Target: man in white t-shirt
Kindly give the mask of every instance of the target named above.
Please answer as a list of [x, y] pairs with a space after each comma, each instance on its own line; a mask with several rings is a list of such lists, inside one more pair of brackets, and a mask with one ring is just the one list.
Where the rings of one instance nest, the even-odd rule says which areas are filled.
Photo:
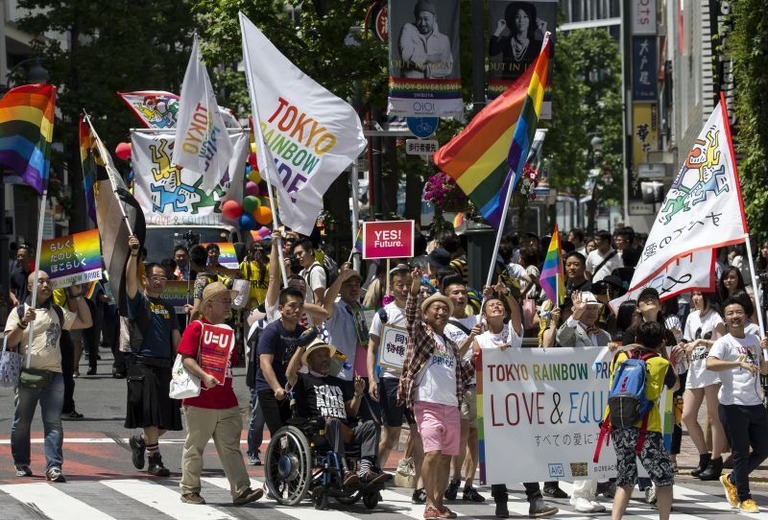
[[765, 355], [768, 344], [768, 339], [745, 333], [744, 328], [747, 317], [744, 306], [738, 299], [728, 298], [724, 305], [724, 317], [728, 334], [717, 340], [710, 350], [707, 360], [707, 369], [719, 372], [721, 387], [718, 395], [720, 418], [729, 434], [734, 464], [733, 472], [719, 477], [730, 506], [746, 513], [758, 513], [759, 509], [751, 495], [748, 476], [768, 457], [768, 412], [762, 403], [764, 398], [759, 375], [768, 375], [768, 362]]
[[408, 265], [402, 263], [389, 271], [390, 290], [394, 299], [375, 313], [369, 331], [367, 362], [369, 393], [372, 400], [379, 402], [381, 410], [382, 434], [379, 446], [379, 459], [383, 468], [399, 439], [404, 418], [410, 429], [410, 433], [414, 448], [413, 454], [417, 485], [413, 495], [414, 502], [421, 503], [425, 502], [425, 492], [420, 483], [423, 454], [420, 437], [411, 411], [397, 404], [397, 388], [403, 370], [381, 365], [381, 372], [377, 374], [378, 353], [385, 326], [402, 328], [404, 333], [406, 324], [404, 311], [408, 294], [412, 280]]
[[[482, 503], [486, 500], [472, 485], [478, 458], [477, 403], [476, 386], [476, 381], [473, 376], [465, 385], [463, 399], [461, 403], [461, 424], [459, 454], [452, 458], [453, 475], [444, 494], [446, 500], [455, 500], [460, 486], [463, 466], [466, 458], [466, 467], [465, 472], [466, 480], [463, 490], [462, 500]], [[449, 298], [453, 304], [453, 313], [445, 327], [444, 334], [459, 346], [460, 353], [466, 361], [471, 361], [473, 353], [470, 348], [475, 337], [481, 333], [478, 316], [467, 314], [468, 293], [467, 287], [459, 275], [446, 277], [443, 281], [443, 294]]]
[[293, 255], [302, 267], [302, 269], [299, 274], [305, 281], [307, 285], [306, 299], [306, 303], [321, 303], [327, 286], [326, 274], [322, 264], [315, 259], [314, 250], [310, 239], [302, 239], [293, 246]]
[[409, 335], [403, 368], [403, 375], [398, 386], [398, 403], [413, 408], [424, 449], [424, 459], [422, 470], [427, 496], [424, 519], [455, 518], [455, 514], [443, 504], [443, 494], [450, 471], [451, 456], [458, 455], [460, 432], [460, 405], [463, 397], [465, 384], [473, 375], [474, 369], [472, 363], [464, 361], [460, 354], [458, 345], [445, 335], [444, 329], [454, 309], [451, 300], [438, 292], [423, 300], [420, 294], [421, 286], [421, 272], [417, 267], [412, 273], [413, 278], [405, 309], [407, 330]]
[[589, 253], [586, 260], [586, 270], [591, 276], [591, 281], [593, 284], [601, 280], [612, 273], [614, 269], [623, 267], [623, 263], [620, 255], [611, 247], [612, 239], [612, 235], [607, 231], [602, 230], [597, 232], [594, 239], [596, 244], [596, 249]]

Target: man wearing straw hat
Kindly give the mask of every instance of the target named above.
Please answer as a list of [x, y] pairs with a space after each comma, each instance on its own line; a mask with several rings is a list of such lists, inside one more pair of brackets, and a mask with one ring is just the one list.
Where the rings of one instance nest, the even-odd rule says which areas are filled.
[[[338, 456], [344, 470], [344, 485], [351, 485], [358, 481], [368, 485], [378, 484], [388, 479], [389, 475], [377, 471], [376, 466], [379, 438], [379, 427], [371, 420], [361, 421], [352, 427], [349, 418], [357, 416], [363, 398], [364, 382], [361, 377], [356, 376], [352, 387], [337, 377], [330, 375], [331, 361], [337, 349], [318, 338], [305, 347], [301, 345], [294, 354], [289, 364], [287, 372], [288, 383], [295, 396], [298, 416], [307, 418], [322, 417], [325, 421], [324, 430], [331, 447]], [[360, 466], [357, 475], [346, 467], [345, 444], [360, 444], [361, 448]], [[306, 365], [309, 369], [307, 373], [298, 373], [302, 365]]]
[[29, 344], [29, 335], [32, 334], [31, 348], [22, 366], [40, 380], [33, 389], [29, 383], [19, 382], [11, 436], [11, 446], [17, 477], [29, 477], [33, 475], [30, 465], [30, 426], [39, 400], [45, 435], [46, 480], [54, 482], [67, 482], [61, 470], [63, 459], [63, 431], [61, 417], [64, 395], [64, 381], [61, 367], [62, 361], [59, 343], [62, 329], [67, 330], [85, 329], [93, 326], [90, 311], [82, 296], [79, 286], [74, 285], [69, 289], [70, 309], [58, 308], [52, 301], [52, 286], [48, 274], [40, 270], [37, 274], [37, 296], [34, 309], [31, 304], [35, 281], [35, 273], [28, 275], [28, 291], [30, 295], [23, 305], [24, 311], [22, 317], [15, 309], [9, 314], [5, 328], [5, 338], [10, 351], [20, 346], [20, 351], [24, 355]]

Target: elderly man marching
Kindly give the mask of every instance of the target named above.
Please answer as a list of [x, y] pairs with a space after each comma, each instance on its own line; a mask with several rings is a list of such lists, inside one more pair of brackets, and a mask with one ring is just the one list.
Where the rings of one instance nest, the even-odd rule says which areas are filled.
[[[398, 390], [398, 402], [413, 408], [423, 444], [425, 456], [422, 472], [427, 495], [424, 519], [455, 518], [455, 514], [443, 504], [443, 494], [450, 470], [451, 457], [458, 454], [460, 431], [460, 407], [465, 385], [473, 375], [474, 368], [470, 362], [463, 360], [457, 345], [444, 334], [444, 329], [453, 311], [453, 304], [449, 298], [441, 294], [435, 294], [423, 300], [420, 294], [422, 272], [417, 268], [412, 271], [413, 279], [406, 304], [405, 314], [409, 336], [403, 368], [403, 375]], [[421, 309], [421, 318], [417, 313]]]

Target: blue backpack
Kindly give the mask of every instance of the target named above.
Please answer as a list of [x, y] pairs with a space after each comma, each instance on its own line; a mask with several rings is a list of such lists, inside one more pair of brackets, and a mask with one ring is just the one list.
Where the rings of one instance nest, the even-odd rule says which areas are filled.
[[649, 401], [645, 395], [647, 376], [647, 369], [646, 360], [659, 355], [652, 352], [643, 352], [639, 350], [628, 351], [628, 358], [616, 366], [612, 385], [608, 395], [608, 417], [612, 428], [629, 428], [639, 421], [647, 417], [648, 413], [653, 408], [653, 402]]
[[648, 400], [645, 395], [646, 386], [648, 375], [647, 360], [657, 356], [657, 353], [639, 349], [635, 349], [626, 353], [628, 358], [619, 363], [614, 357], [614, 376], [608, 396], [608, 411], [606, 419], [601, 423], [600, 432], [593, 458], [593, 462], [597, 463], [603, 442], [607, 445], [610, 438], [609, 434], [612, 429], [633, 427], [637, 422], [641, 420], [640, 434], [635, 451], [639, 457], [645, 440], [649, 413], [653, 407], [653, 402]]

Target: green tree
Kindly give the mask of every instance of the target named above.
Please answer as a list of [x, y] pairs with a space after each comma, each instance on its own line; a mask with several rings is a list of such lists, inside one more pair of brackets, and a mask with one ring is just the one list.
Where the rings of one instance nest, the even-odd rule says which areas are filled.
[[52, 157], [52, 176], [67, 167], [71, 186], [74, 212], [70, 227], [76, 232], [84, 228], [85, 221], [81, 175], [79, 161], [77, 120], [83, 108], [92, 114], [97, 131], [109, 149], [113, 150], [117, 143], [128, 139], [128, 128], [139, 126], [137, 119], [116, 95], [117, 91], [156, 89], [178, 93], [189, 56], [194, 27], [189, 0], [170, 2], [160, 0], [95, 2], [91, 0], [19, 0], [19, 6], [32, 12], [20, 21], [21, 29], [33, 35], [60, 34], [62, 39], [39, 37], [34, 42], [35, 51], [44, 57], [42, 63], [50, 74], [49, 82], [58, 87], [57, 109], [60, 115], [54, 127], [54, 141], [64, 144], [63, 152]]
[[768, 13], [764, 0], [737, 0], [733, 3], [734, 27], [727, 45], [733, 56], [736, 91], [736, 104], [735, 109], [738, 123], [735, 128], [735, 140], [737, 144], [737, 154], [740, 159], [739, 170], [743, 194], [750, 194], [744, 197], [745, 210], [751, 235], [760, 241], [768, 237], [768, 191], [766, 187], [768, 183], [768, 89]]

